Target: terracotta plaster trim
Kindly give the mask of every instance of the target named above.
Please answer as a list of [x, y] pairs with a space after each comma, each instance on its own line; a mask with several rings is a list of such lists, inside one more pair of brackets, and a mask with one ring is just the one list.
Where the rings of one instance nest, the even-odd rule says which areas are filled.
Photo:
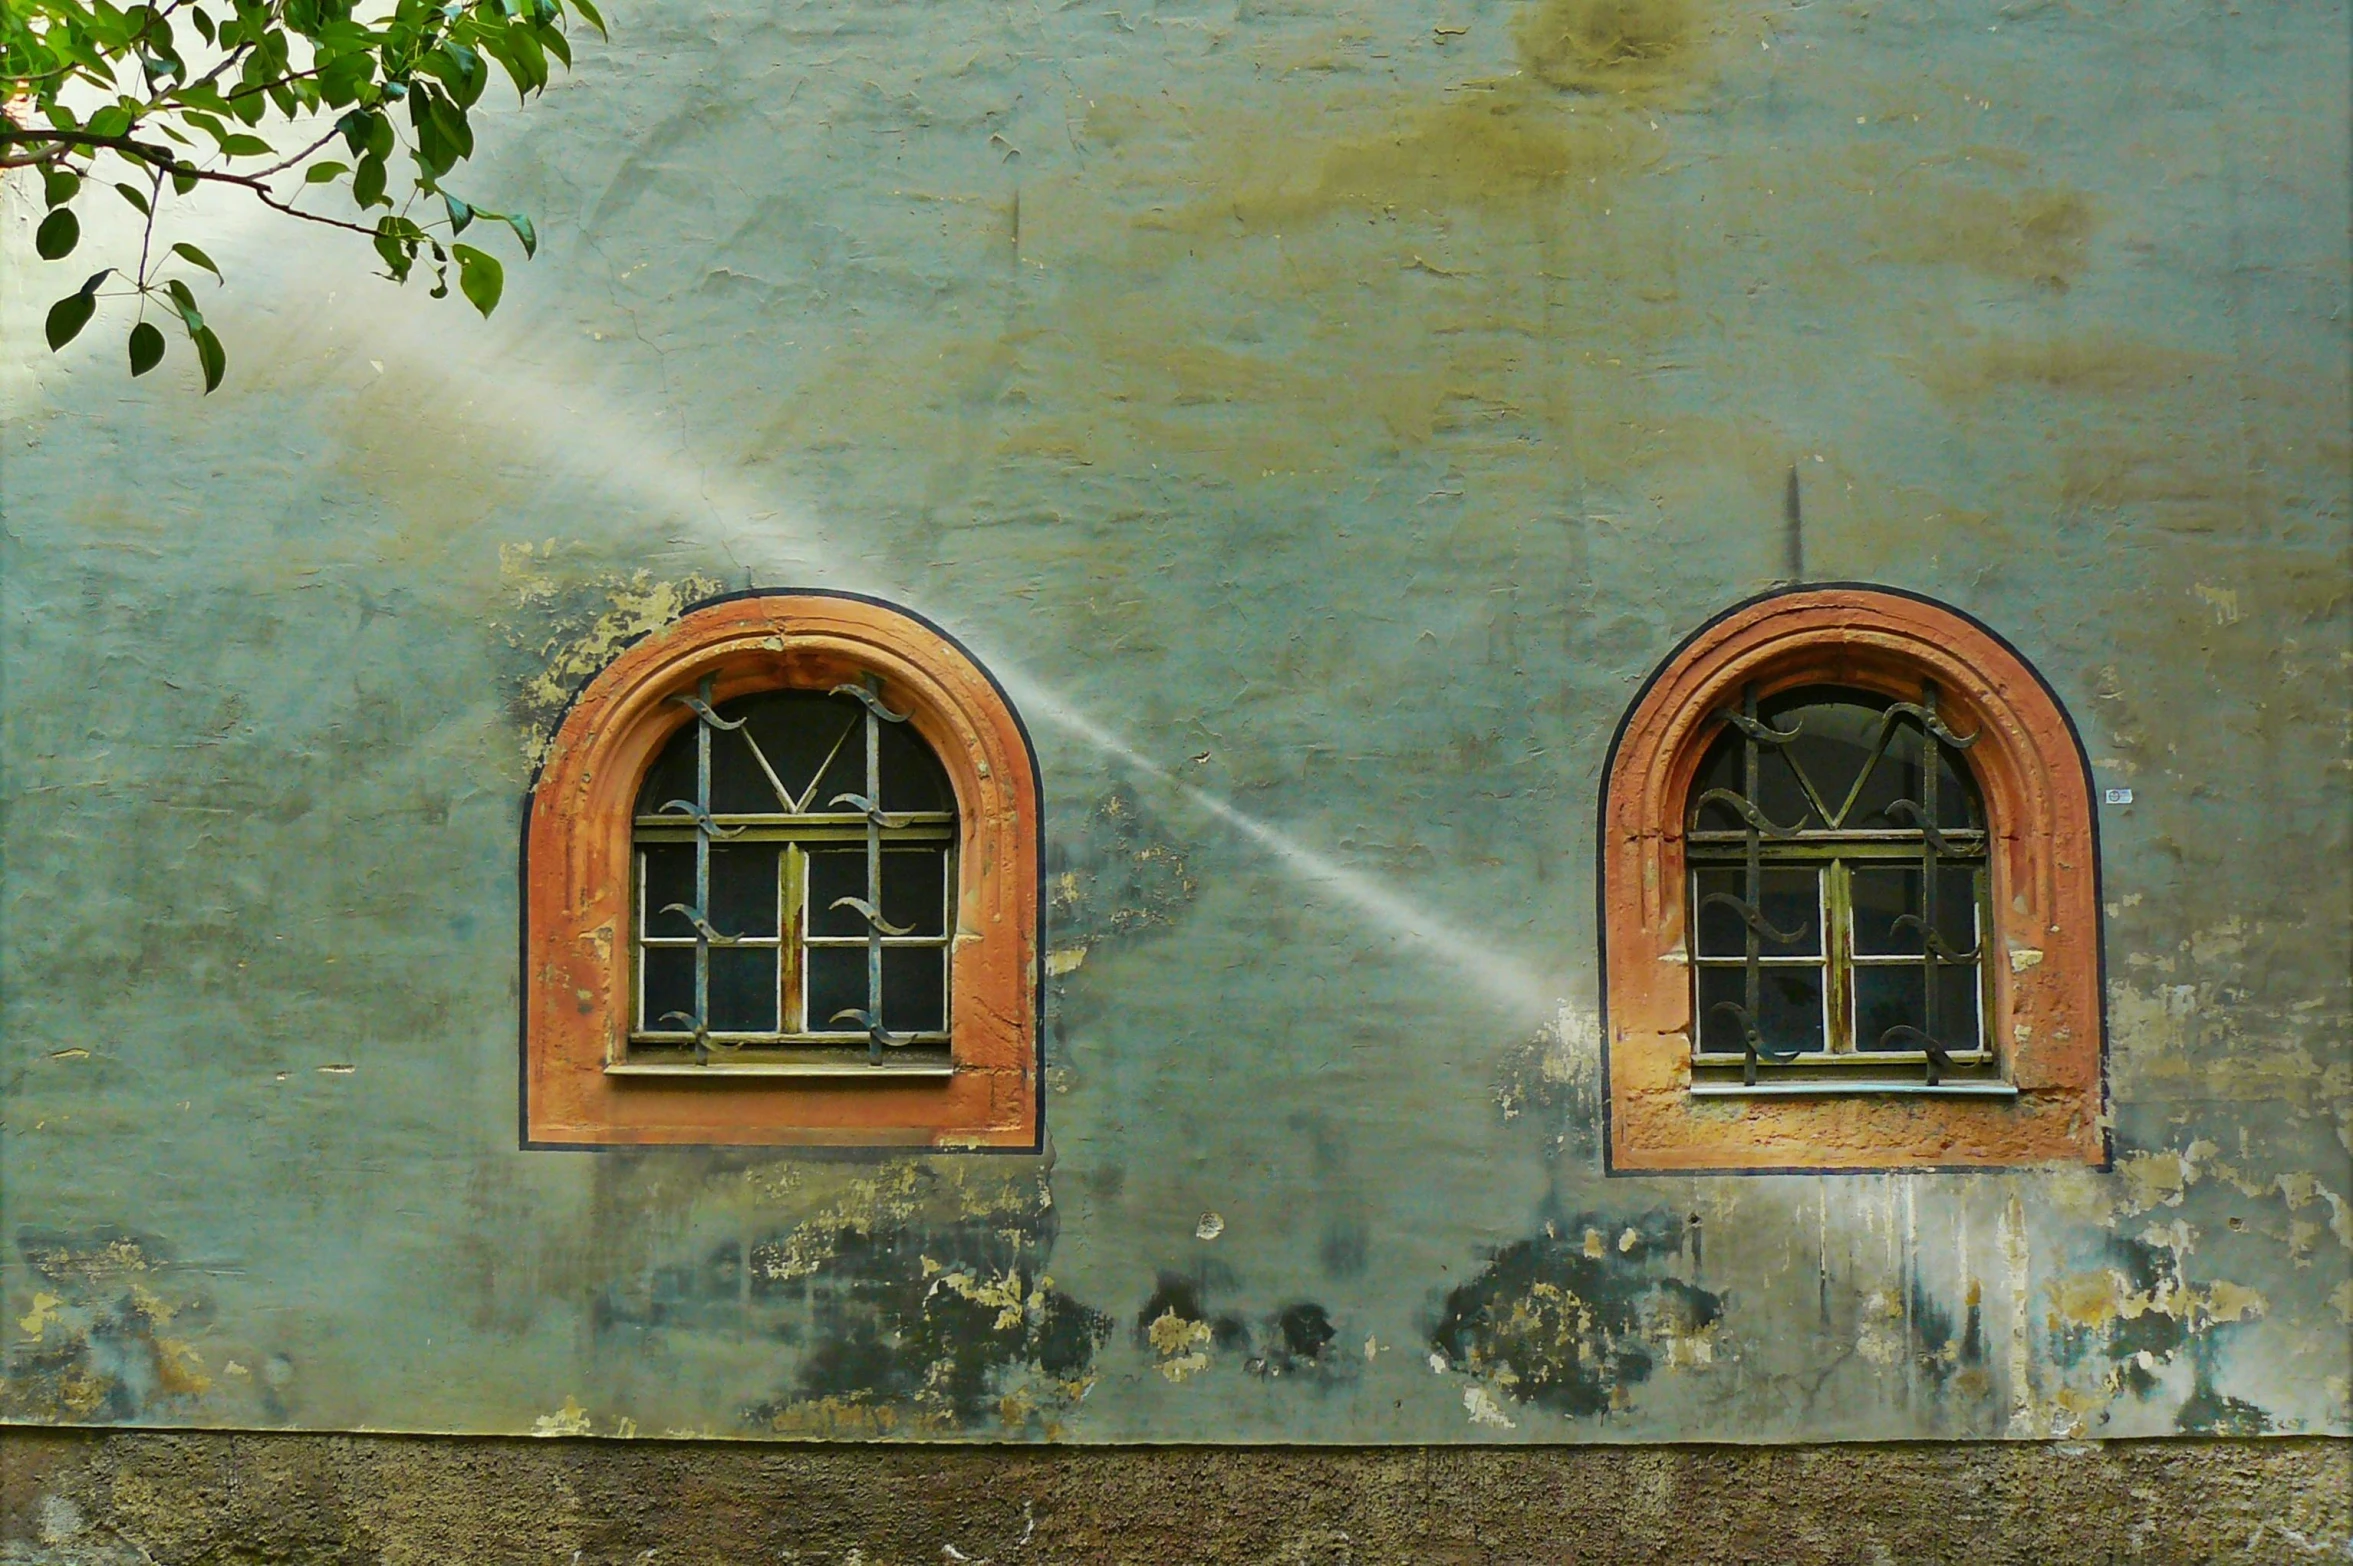
[[[1607, 1165], [1611, 1172], [1841, 1170], [2106, 1163], [2104, 1047], [2096, 841], [2090, 779], [2071, 724], [2047, 686], [2012, 648], [1964, 614], [1919, 598], [1870, 587], [1836, 587], [1783, 592], [1737, 608], [1696, 634], [1654, 677], [1623, 725], [1606, 769], [1601, 831]], [[1690, 1093], [1692, 1004], [1685, 935], [1684, 800], [1714, 732], [1710, 720], [1753, 682], [1762, 697], [1805, 684], [1841, 684], [1908, 699], [1924, 677], [1937, 682], [1940, 711], [1955, 729], [1984, 736], [1965, 756], [1983, 795], [1992, 837], [1992, 1033], [2016, 1100], [1848, 1097], [1696, 1100]]]
[[[797, 592], [740, 596], [703, 605], [630, 647], [578, 694], [557, 732], [530, 797], [526, 829], [524, 964], [524, 1140], [530, 1146], [677, 1144], [885, 1146], [1033, 1149], [1040, 1144], [1039, 787], [1034, 759], [1018, 717], [988, 674], [943, 631], [893, 606], [842, 594]], [[626, 1077], [604, 1070], [623, 1056], [629, 1019], [631, 812], [645, 770], [691, 714], [671, 699], [713, 675], [717, 701], [773, 689], [826, 689], [872, 673], [939, 758], [953, 786], [961, 823], [956, 931], [951, 968], [951, 1075], [941, 1078]]]

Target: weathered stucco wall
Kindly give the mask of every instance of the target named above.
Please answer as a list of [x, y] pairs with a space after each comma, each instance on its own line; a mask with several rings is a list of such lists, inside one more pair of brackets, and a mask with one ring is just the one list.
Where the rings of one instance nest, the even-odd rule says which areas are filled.
[[[625, 8], [543, 105], [487, 128], [483, 190], [534, 212], [547, 241], [487, 330], [224, 203], [226, 388], [124, 381], [101, 332], [52, 361], [26, 323], [53, 289], [10, 207], [5, 473], [2, 1416], [12, 1421], [441, 1431], [1205, 1441], [1791, 1441], [2346, 1432], [2353, 1287], [2353, 1052], [2349, 1052], [2347, 15], [2343, 6], [1726, 4], [1695, 0], [1030, 7], [664, 2]], [[1607, 739], [1642, 678], [1708, 615], [1789, 576], [1877, 581], [1950, 601], [2007, 636], [2060, 693], [2104, 782], [2136, 790], [2102, 817], [2114, 1171], [1611, 1180], [1600, 1173], [1593, 813]], [[875, 591], [947, 624], [1006, 680], [1039, 745], [1050, 874], [1048, 1152], [1034, 1158], [517, 1149], [516, 843], [534, 749], [570, 691], [629, 638], [711, 592], [760, 585]]]

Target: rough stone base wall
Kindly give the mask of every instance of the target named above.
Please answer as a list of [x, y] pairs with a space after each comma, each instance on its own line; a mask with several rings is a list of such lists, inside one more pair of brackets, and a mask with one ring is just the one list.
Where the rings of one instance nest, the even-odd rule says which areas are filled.
[[658, 1566], [790, 1561], [862, 1566], [1063, 1563], [1250, 1563], [1757, 1562], [1976, 1566], [2353, 1560], [2353, 1444], [2335, 1440], [2173, 1441], [2102, 1444], [1317, 1450], [1293, 1448], [972, 1449], [219, 1434], [64, 1433], [0, 1431], [0, 1561], [10, 1566], [230, 1566], [403, 1563]]

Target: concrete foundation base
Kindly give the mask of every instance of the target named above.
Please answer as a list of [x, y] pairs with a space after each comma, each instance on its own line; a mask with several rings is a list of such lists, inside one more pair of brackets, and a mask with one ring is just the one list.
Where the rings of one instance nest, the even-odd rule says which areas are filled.
[[647, 1566], [806, 1561], [845, 1566], [1062, 1563], [1654, 1563], [1837, 1563], [1841, 1566], [2353, 1560], [2353, 1442], [2311, 1439], [2043, 1445], [1714, 1446], [1493, 1449], [1107, 1448], [1075, 1449], [802, 1446], [202, 1433], [16, 1431], [0, 1432], [0, 1561], [10, 1566], [226, 1566], [233, 1564]]

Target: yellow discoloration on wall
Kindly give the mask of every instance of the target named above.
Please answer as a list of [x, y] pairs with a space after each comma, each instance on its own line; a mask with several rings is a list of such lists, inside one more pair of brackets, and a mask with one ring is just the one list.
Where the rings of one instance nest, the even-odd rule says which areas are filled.
[[2270, 1308], [2263, 1294], [2235, 1282], [2221, 1279], [2206, 1285], [2186, 1285], [2178, 1275], [2178, 1257], [2174, 1269], [2161, 1274], [2152, 1288], [2136, 1289], [2121, 1271], [2111, 1269], [2062, 1277], [2048, 1286], [2050, 1331], [2068, 1328], [2099, 1330], [2152, 1312], [2182, 1321], [2192, 1332], [2261, 1316]]
[[32, 1298], [30, 1311], [19, 1319], [18, 1326], [30, 1339], [38, 1339], [44, 1334], [50, 1322], [56, 1318], [58, 1307], [64, 1303], [58, 1295], [36, 1291]]
[[1150, 1323], [1146, 1330], [1147, 1341], [1157, 1357], [1154, 1368], [1171, 1383], [1180, 1383], [1208, 1367], [1210, 1360], [1205, 1351], [1213, 1336], [1208, 1322], [1185, 1317], [1171, 1307]]
[[1640, 93], [1679, 79], [1694, 41], [1694, 20], [1688, 0], [1547, 0], [1522, 10], [1513, 27], [1524, 69], [1554, 87], [1589, 92]]

